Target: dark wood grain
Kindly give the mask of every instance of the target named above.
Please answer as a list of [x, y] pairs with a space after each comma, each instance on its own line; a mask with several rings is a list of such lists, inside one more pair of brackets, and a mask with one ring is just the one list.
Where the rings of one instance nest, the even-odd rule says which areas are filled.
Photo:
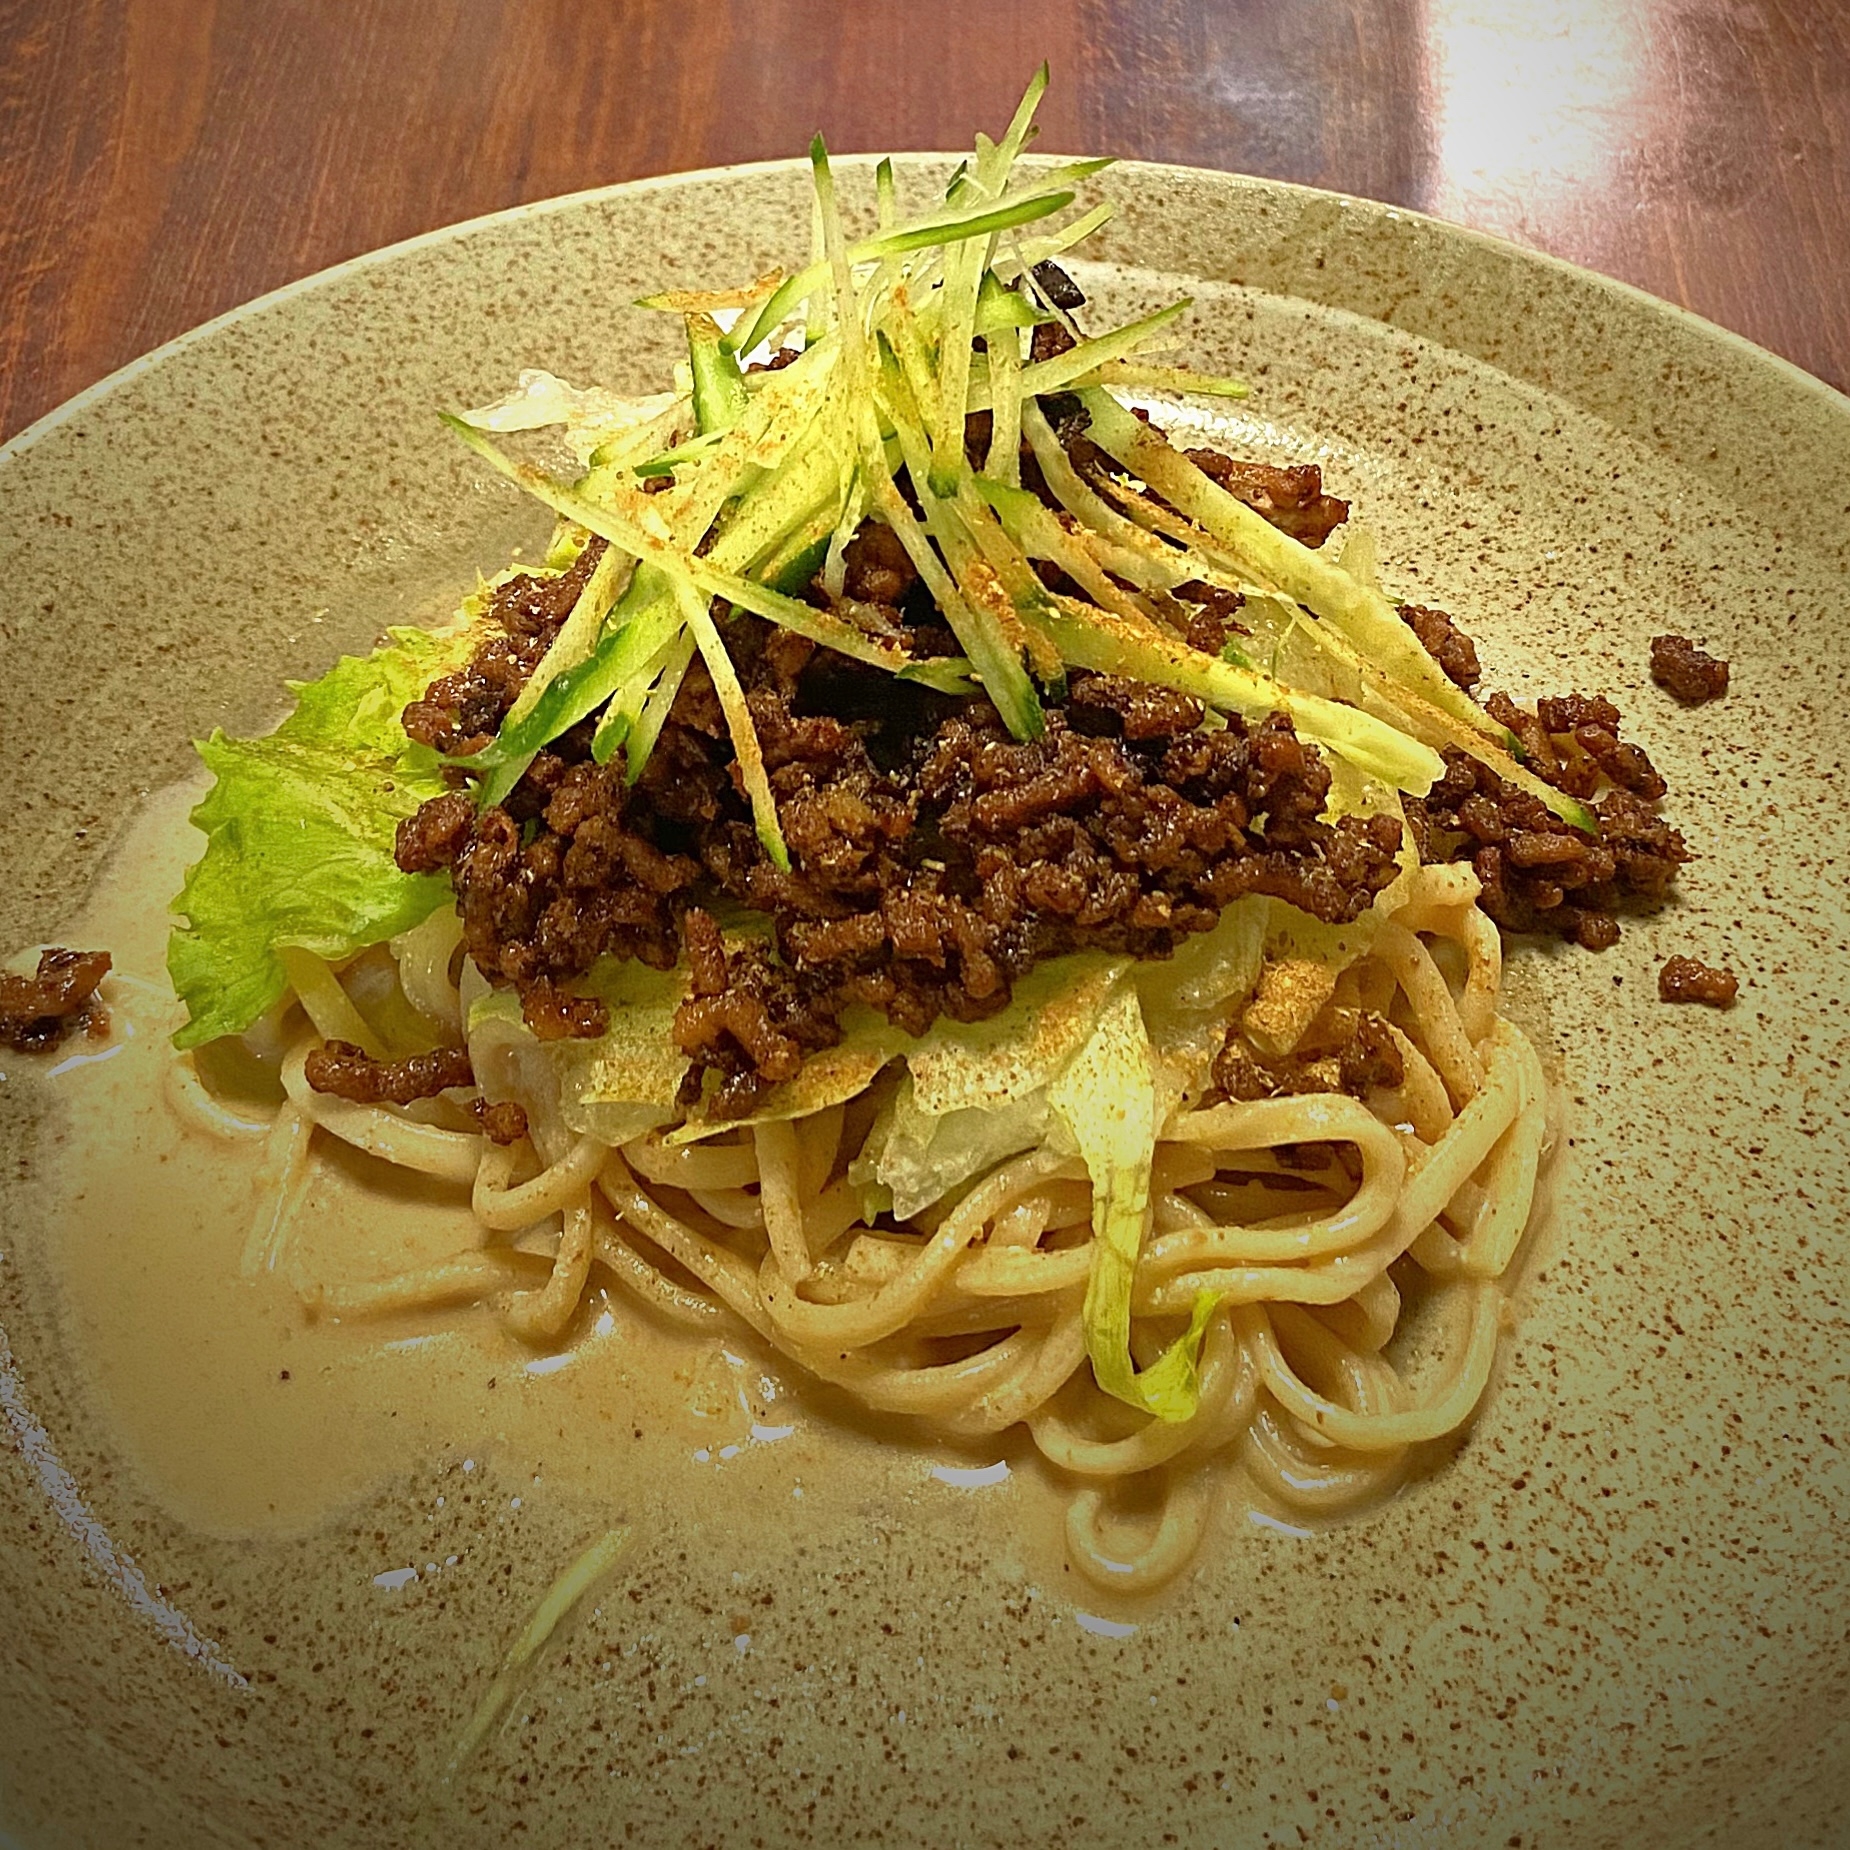
[[650, 173], [798, 153], [818, 126], [840, 150], [961, 146], [1001, 120], [1041, 56], [1055, 65], [1042, 145], [1253, 171], [1390, 200], [1503, 235], [1634, 283], [1734, 329], [1841, 387], [1850, 381], [1850, 294], [1841, 283], [1850, 234], [1850, 7], [1837, 0], [1133, 0], [939, 0], [939, 4], [806, 4], [788, 0], [0, 0], [0, 438], [142, 351], [253, 295], [372, 247], [517, 202]]

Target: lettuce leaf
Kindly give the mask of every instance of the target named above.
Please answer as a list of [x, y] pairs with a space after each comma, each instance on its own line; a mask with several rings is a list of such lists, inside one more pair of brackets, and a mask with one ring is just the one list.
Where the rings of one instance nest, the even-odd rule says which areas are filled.
[[[525, 1027], [519, 1000], [510, 989], [492, 991], [475, 1000], [467, 1016], [472, 1037], [494, 1022], [523, 1053], [540, 1062], [556, 1084], [561, 1117], [570, 1129], [616, 1146], [679, 1119], [678, 1093], [687, 1063], [674, 1038], [674, 1019], [689, 986], [686, 965], [662, 972], [634, 962], [603, 957], [572, 988], [603, 1000], [609, 1013], [606, 1030], [596, 1037], [540, 1042]], [[796, 1078], [769, 1090], [750, 1114], [738, 1119], [692, 1118], [668, 1135], [671, 1143], [693, 1142], [747, 1125], [805, 1117], [856, 1096], [868, 1087], [907, 1037], [874, 1011], [857, 1007], [844, 1013], [842, 1041], [809, 1056]], [[725, 937], [734, 949], [750, 933], [730, 932]]]
[[[687, 1063], [674, 1041], [674, 1013], [686, 994], [688, 979], [684, 967], [662, 972], [632, 961], [601, 958], [575, 988], [603, 999], [609, 1015], [605, 1033], [592, 1038], [535, 1042], [558, 1076], [561, 1115], [572, 1129], [617, 1144], [676, 1117], [676, 1097]], [[520, 1004], [511, 991], [497, 991], [476, 1008], [486, 1008], [491, 1001], [520, 1021]]]
[[1322, 922], [1285, 903], [1274, 900], [1265, 944], [1265, 957], [1251, 1001], [1241, 1015], [1242, 1030], [1263, 1055], [1274, 1058], [1289, 1054], [1333, 995], [1340, 974], [1368, 950], [1381, 923], [1383, 914], [1371, 908], [1346, 925]]
[[1107, 998], [1129, 968], [1128, 960], [1092, 952], [1052, 959], [1020, 980], [1008, 1006], [993, 1017], [965, 1024], [942, 1017], [917, 1040], [889, 1030], [887, 1053], [904, 1057], [908, 1071], [848, 1174], [868, 1202], [906, 1219], [950, 1194], [982, 1170], [1043, 1140], [1048, 1124], [1048, 1085], [1083, 1046]]
[[1136, 1370], [1129, 1347], [1134, 1278], [1148, 1223], [1157, 1102], [1153, 1053], [1135, 986], [1126, 983], [1113, 994], [1084, 1046], [1049, 1088], [1049, 1108], [1078, 1148], [1092, 1182], [1094, 1247], [1083, 1312], [1089, 1358], [1099, 1387], [1128, 1404], [1171, 1422], [1190, 1418], [1198, 1402], [1198, 1355], [1215, 1296], [1205, 1291], [1198, 1296], [1188, 1328], [1148, 1369]]
[[195, 747], [216, 780], [190, 819], [206, 838], [205, 855], [190, 869], [173, 910], [184, 918], [168, 940], [168, 970], [189, 1017], [173, 1039], [181, 1049], [244, 1030], [280, 1000], [288, 986], [277, 948], [296, 945], [332, 962], [417, 925], [451, 896], [447, 876], [405, 876], [392, 859], [396, 823], [446, 787], [436, 758], [407, 740], [398, 715], [432, 680], [466, 660], [475, 640], [466, 627], [448, 631], [392, 630], [391, 644], [366, 657], [346, 657], [316, 681], [291, 684], [297, 706], [275, 731], [260, 740], [237, 740], [218, 731]]
[[872, 1181], [887, 1190], [883, 1203], [898, 1219], [909, 1219], [975, 1176], [1019, 1152], [1036, 1147], [1044, 1138], [1048, 1117], [1047, 1091], [1043, 1086], [996, 1105], [960, 1107], [940, 1115], [919, 1109], [915, 1081], [909, 1073], [898, 1088], [877, 1150], [859, 1172], [851, 1165], [850, 1182]]
[[1132, 972], [1153, 1051], [1159, 1127], [1204, 1089], [1235, 1008], [1249, 997], [1260, 973], [1273, 900], [1249, 894], [1225, 909], [1212, 930], [1186, 939], [1169, 959], [1139, 963]]
[[1009, 1004], [995, 1015], [970, 1023], [940, 1017], [921, 1038], [905, 1042], [905, 1053], [920, 1113], [936, 1117], [964, 1110], [997, 1108], [1047, 1084], [1081, 1050], [1110, 994], [1130, 966], [1128, 959], [1083, 951], [1054, 959], [1031, 970], [1016, 983]]

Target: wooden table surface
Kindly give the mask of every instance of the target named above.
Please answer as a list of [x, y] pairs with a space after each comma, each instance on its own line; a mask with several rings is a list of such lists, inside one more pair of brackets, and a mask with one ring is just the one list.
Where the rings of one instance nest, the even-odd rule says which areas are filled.
[[511, 204], [641, 175], [799, 153], [818, 126], [837, 150], [967, 147], [977, 127], [997, 128], [1041, 57], [1054, 65], [1042, 146], [1246, 170], [1389, 200], [1481, 228], [1639, 285], [1744, 334], [1839, 387], [1850, 385], [1850, 6], [1843, 0], [940, 0], [935, 5], [765, 0], [0, 0], [0, 439], [139, 353], [252, 296], [367, 249]]

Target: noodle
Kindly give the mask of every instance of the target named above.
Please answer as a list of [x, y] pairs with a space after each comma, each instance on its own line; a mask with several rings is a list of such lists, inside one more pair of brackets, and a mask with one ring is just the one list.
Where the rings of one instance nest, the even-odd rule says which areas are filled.
[[190, 1056], [181, 1053], [169, 1062], [166, 1071], [166, 1101], [182, 1123], [220, 1140], [230, 1142], [264, 1140], [273, 1127], [262, 1121], [241, 1117], [214, 1098], [204, 1085]]
[[451, 980], [450, 970], [462, 939], [462, 922], [453, 910], [440, 909], [421, 925], [399, 937], [393, 945], [401, 985], [407, 1000], [432, 1026], [452, 1037], [461, 1036], [462, 1008], [458, 985]]
[[[1046, 1145], [1003, 1159], [908, 1222], [868, 1219], [848, 1173], [878, 1114], [856, 1102], [678, 1143], [654, 1129], [617, 1146], [567, 1128], [557, 1098], [513, 1039], [471, 1035], [498, 1096], [517, 1096], [530, 1116], [527, 1142], [507, 1148], [387, 1106], [355, 1105], [307, 1086], [304, 1038], [283, 1059], [284, 1103], [265, 1144], [266, 1193], [244, 1268], [272, 1267], [316, 1128], [393, 1163], [468, 1189], [481, 1244], [423, 1269], [368, 1283], [308, 1284], [303, 1297], [321, 1315], [366, 1316], [497, 1299], [513, 1333], [536, 1345], [561, 1342], [597, 1276], [676, 1326], [713, 1332], [741, 1323], [793, 1364], [871, 1408], [963, 1439], [1024, 1427], [1054, 1480], [1068, 1486], [1067, 1544], [1073, 1564], [1094, 1585], [1123, 1595], [1152, 1591], [1183, 1569], [1199, 1547], [1225, 1470], [1238, 1469], [1255, 1501], [1282, 1516], [1321, 1522], [1355, 1514], [1395, 1494], [1427, 1449], [1454, 1443], [1471, 1422], [1494, 1370], [1508, 1289], [1549, 1138], [1546, 1085], [1534, 1049], [1496, 1010], [1502, 951], [1467, 868], [1422, 869], [1359, 963], [1296, 991], [1289, 1008], [1374, 1006], [1387, 1015], [1403, 1078], [1360, 1099], [1336, 1093], [1182, 1103], [1161, 1128], [1151, 1168], [1151, 1213], [1132, 1288], [1132, 1353], [1149, 1366], [1205, 1291], [1211, 1294], [1192, 1412], [1173, 1421], [1144, 1415], [1105, 1395], [1091, 1378], [1081, 1306], [1093, 1264], [1092, 1191], [1079, 1158]], [[454, 922], [409, 934], [395, 948], [406, 1001], [454, 1036], [476, 976], [453, 984]], [[184, 1068], [171, 1087], [177, 1110], [217, 1136], [249, 1134]], [[1407, 1292], [1422, 1306], [1420, 1367], [1402, 1353]], [[312, 973], [315, 1022], [345, 1020]], [[1268, 1022], [1282, 1018], [1288, 985], [1274, 984]], [[1302, 1169], [1304, 1147], [1326, 1152], [1323, 1169]]]
[[267, 1134], [263, 1159], [258, 1176], [259, 1205], [240, 1259], [239, 1274], [248, 1279], [276, 1268], [291, 1220], [307, 1183], [314, 1122], [291, 1103], [285, 1103], [278, 1111]]
[[490, 1230], [508, 1232], [526, 1228], [582, 1199], [607, 1157], [607, 1147], [585, 1136], [556, 1162], [519, 1186], [508, 1186], [515, 1158], [513, 1150], [491, 1145], [481, 1156], [474, 1178], [471, 1205], [477, 1221]]
[[1208, 1519], [1208, 1498], [1197, 1483], [1178, 1489], [1164, 1486], [1163, 1511], [1154, 1533], [1139, 1550], [1126, 1554], [1113, 1550], [1102, 1534], [1101, 1518], [1106, 1504], [1105, 1493], [1093, 1485], [1080, 1490], [1069, 1505], [1066, 1526], [1069, 1558], [1097, 1587], [1123, 1596], [1151, 1592], [1175, 1577], [1195, 1554]]

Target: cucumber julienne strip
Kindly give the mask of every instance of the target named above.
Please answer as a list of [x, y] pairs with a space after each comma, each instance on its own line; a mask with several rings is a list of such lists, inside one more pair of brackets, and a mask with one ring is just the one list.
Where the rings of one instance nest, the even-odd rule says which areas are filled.
[[1072, 578], [1095, 604], [1141, 626], [1157, 627], [1153, 615], [1134, 594], [1120, 587], [1079, 535], [1065, 528], [1034, 495], [983, 476], [971, 476], [968, 490], [982, 497], [994, 511], [1009, 536], [1028, 557], [1050, 561]]
[[675, 593], [684, 619], [705, 664], [733, 744], [738, 771], [752, 811], [755, 831], [762, 847], [779, 871], [789, 872], [790, 860], [779, 822], [760, 743], [736, 669], [712, 619], [708, 603], [689, 581], [676, 580]]
[[1481, 733], [1462, 724], [1389, 676], [1384, 670], [1328, 627], [1308, 622], [1300, 628], [1321, 649], [1357, 676], [1376, 710], [1386, 710], [1404, 730], [1431, 743], [1459, 749], [1581, 831], [1596, 836], [1601, 832], [1597, 816], [1584, 802], [1546, 783]]
[[1035, 265], [1058, 256], [1082, 243], [1116, 215], [1111, 201], [1103, 201], [1058, 230], [1015, 242], [1009, 259], [997, 268], [999, 276], [1004, 282], [1031, 272]]
[[992, 436], [984, 468], [989, 475], [1009, 485], [1019, 485], [1022, 405], [1020, 340], [1018, 330], [1011, 325], [984, 335], [985, 354], [992, 395]]
[[[1584, 802], [1544, 782], [1479, 727], [1467, 725], [1389, 673], [1334, 626], [1305, 619], [1301, 632], [1318, 648], [1364, 682], [1372, 709], [1428, 744], [1458, 748], [1586, 834], [1600, 835], [1598, 816]], [[1104, 484], [1152, 532], [1168, 535], [1183, 549], [1170, 555], [1180, 560], [1193, 556], [1234, 579], [1263, 577], [1244, 564], [1233, 549], [1124, 484], [1109, 480]], [[1268, 583], [1263, 587], [1269, 596], [1285, 596]]]
[[1232, 376], [1205, 375], [1183, 366], [1152, 365], [1128, 361], [1107, 362], [1098, 368], [1096, 380], [1087, 379], [1082, 382], [1121, 386], [1129, 390], [1166, 391], [1189, 395], [1244, 399], [1250, 396], [1251, 388], [1245, 380]]
[[841, 459], [841, 509], [826, 550], [821, 582], [830, 599], [840, 599], [845, 589], [846, 549], [866, 512], [869, 490], [865, 466], [856, 467], [857, 458], [879, 450], [879, 433], [870, 416], [867, 400], [868, 365], [860, 306], [853, 284], [826, 145], [819, 132], [813, 139], [810, 152], [818, 240], [829, 275], [830, 289], [812, 298], [812, 311], [833, 317], [833, 335], [842, 357], [837, 382], [846, 389], [847, 401], [841, 408], [839, 423], [848, 434]]
[[723, 346], [721, 331], [710, 315], [690, 312], [686, 320], [696, 422], [701, 436], [721, 433], [737, 424], [747, 411], [748, 396], [736, 357]]
[[1259, 672], [1202, 653], [1175, 639], [1138, 629], [1117, 618], [1062, 597], [1055, 597], [1042, 620], [1069, 665], [1129, 676], [1195, 696], [1216, 707], [1254, 720], [1284, 710], [1301, 736], [1335, 753], [1368, 775], [1414, 795], [1424, 795], [1444, 769], [1437, 753], [1393, 726], [1340, 703], [1287, 688]]
[[655, 567], [642, 563], [594, 650], [582, 661], [556, 675], [519, 728], [507, 728], [484, 752], [457, 762], [489, 771], [478, 797], [484, 807], [504, 801], [542, 745], [600, 709], [649, 663], [680, 627], [668, 580]]
[[1033, 118], [1050, 84], [1050, 67], [1044, 60], [1030, 78], [1002, 140], [979, 157], [979, 181], [993, 193], [998, 193], [1006, 186], [1013, 166], [1033, 132]]
[[695, 639], [684, 629], [669, 647], [667, 657], [655, 682], [643, 699], [640, 710], [629, 723], [624, 741], [626, 756], [626, 779], [632, 785], [640, 778], [681, 687], [695, 650]]
[[988, 269], [991, 240], [963, 242], [946, 253], [944, 281], [938, 295], [939, 321], [939, 370], [937, 404], [926, 414], [932, 457], [930, 476], [933, 492], [943, 499], [955, 493], [957, 476], [964, 462], [965, 420], [976, 317], [983, 273]]
[[592, 742], [592, 758], [599, 764], [609, 763], [619, 745], [625, 749], [626, 780], [633, 784], [640, 775], [666, 714], [665, 707], [650, 726], [646, 721], [661, 689], [670, 682], [677, 691], [695, 645], [684, 625], [634, 674], [613, 693], [598, 720]]
[[1027, 398], [1022, 405], [1022, 428], [1046, 483], [1064, 509], [1090, 531], [1140, 559], [1146, 582], [1170, 589], [1200, 574], [1184, 555], [1160, 543], [1102, 499], [1081, 476], [1034, 398]]
[[708, 290], [667, 290], [637, 299], [634, 305], [643, 309], [681, 314], [704, 313], [730, 309], [743, 310], [762, 300], [786, 280], [785, 272], [774, 270], [753, 283], [730, 289]]
[[[1176, 321], [1192, 304], [1192, 298], [1186, 298], [1107, 334], [1082, 341], [1067, 352], [1022, 367], [1018, 387], [1023, 398], [1055, 394], [1103, 366], [1123, 358]], [[991, 408], [992, 398], [987, 377], [969, 392], [966, 408], [973, 411]]]
[[711, 431], [696, 436], [681, 444], [634, 464], [631, 471], [640, 478], [672, 475], [680, 468], [711, 453], [717, 447], [723, 432]]
[[[838, 334], [857, 397], [849, 413], [858, 419], [863, 472], [871, 504], [880, 510], [918, 569], [1005, 721], [1017, 738], [1038, 738], [1045, 727], [1039, 699], [1021, 663], [1020, 655], [985, 604], [967, 596], [965, 585], [953, 582], [893, 481], [875, 414], [871, 374], [876, 364], [865, 337], [847, 249], [842, 235], [827, 151], [818, 137], [812, 149], [812, 169], [829, 242]], [[935, 504], [926, 478], [929, 473], [921, 439], [917, 438], [907, 468], [930, 524]], [[899, 431], [903, 452], [909, 431]], [[904, 292], [896, 292], [903, 314]]]
[[1018, 291], [1004, 287], [998, 280], [993, 267], [984, 272], [981, 283], [975, 327], [977, 335], [986, 339], [1006, 328], [1017, 329], [1036, 326], [1049, 319], [1038, 308]]
[[503, 721], [508, 728], [519, 728], [558, 675], [587, 656], [595, 645], [618, 594], [618, 581], [632, 561], [626, 553], [608, 547], [592, 572], [552, 644], [529, 677]]
[[[1006, 484], [1020, 484], [1021, 411], [1026, 393], [1018, 329], [1037, 325], [1049, 316], [1028, 294], [1005, 286], [994, 270], [994, 239], [980, 277], [973, 331], [984, 343], [984, 367], [992, 413], [992, 429], [986, 471]], [[1028, 86], [1002, 143], [979, 164], [978, 181], [994, 192], [1007, 189], [1014, 163], [1035, 132], [1031, 121], [1048, 85], [1048, 68], [1044, 62]], [[953, 422], [948, 406], [968, 402], [965, 375], [969, 370], [959, 328], [946, 352], [956, 359], [956, 367], [937, 381], [939, 404], [925, 411], [928, 423], [934, 414], [947, 426]], [[934, 423], [935, 490], [945, 497], [955, 489], [961, 499], [970, 472], [963, 465], [961, 428], [955, 443], [939, 441]], [[1107, 161], [1078, 161], [1038, 175], [1039, 187], [1062, 187], [1085, 180], [1111, 164]], [[1096, 221], [1095, 214], [1086, 214], [1088, 230]]]
[[557, 1627], [616, 1563], [630, 1543], [632, 1531], [625, 1525], [612, 1529], [586, 1549], [557, 1577], [508, 1653], [502, 1665], [461, 1732], [438, 1778], [444, 1788], [455, 1784], [470, 1758], [486, 1741], [515, 1696], [522, 1672], [539, 1654]]
[[[934, 494], [930, 481], [931, 461], [898, 360], [883, 355], [880, 394], [899, 437], [908, 475], [924, 515], [928, 538], [890, 480], [884, 509], [1014, 737], [1024, 739], [1040, 738], [1046, 726], [1040, 701], [1021, 659], [1027, 635], [1009, 633], [1019, 629], [1011, 604], [998, 598], [990, 577], [973, 578], [970, 568], [976, 553], [975, 541], [961, 529], [954, 512]], [[944, 549], [949, 571], [931, 546], [932, 538]]]
[[1018, 633], [1036, 678], [1057, 698], [1065, 695], [1065, 664], [1039, 620], [1049, 597], [1024, 550], [1020, 548], [972, 484], [972, 476], [966, 467], [955, 502], [945, 505], [980, 556], [969, 559], [968, 572], [983, 584], [986, 596], [996, 609], [1005, 635]]
[[[876, 236], [847, 247], [849, 264], [864, 263], [988, 235], [1053, 215], [1074, 202], [1070, 190], [1035, 194], [975, 210], [968, 208], [947, 212], [908, 227]], [[812, 264], [780, 286], [748, 325], [743, 315], [724, 338], [724, 345], [734, 354], [750, 353], [802, 302], [831, 280], [828, 264]]]
[[[982, 242], [966, 241], [948, 253], [940, 303], [938, 404], [924, 409], [932, 449], [931, 487], [942, 500], [955, 495], [964, 464], [965, 412], [978, 311], [992, 255], [993, 235]], [[974, 189], [980, 196], [999, 197], [1006, 187], [1014, 162], [1030, 135], [1033, 117], [1050, 79], [1044, 62], [1027, 86], [1001, 143], [986, 147], [980, 141]], [[1007, 383], [1014, 391], [997, 426], [998, 438], [1018, 431], [1020, 368], [1016, 366]], [[1050, 188], [1058, 183], [1050, 178], [1042, 183]]]
[[[819, 344], [826, 332], [827, 322], [826, 303], [820, 290], [813, 290], [805, 302], [804, 343], [806, 350]], [[827, 243], [821, 200], [818, 194], [812, 196], [811, 209], [812, 233], [812, 269], [825, 267]]]
[[717, 570], [614, 509], [592, 506], [543, 471], [511, 460], [481, 433], [453, 414], [443, 414], [443, 421], [491, 467], [560, 514], [653, 565], [673, 581], [686, 581], [711, 597], [719, 597], [850, 657], [892, 672], [925, 669], [929, 664], [866, 636], [839, 619], [733, 573]]
[[1327, 621], [1392, 675], [1432, 704], [1511, 749], [1517, 742], [1446, 678], [1390, 603], [1276, 527], [1222, 488], [1102, 388], [1088, 388], [1079, 395], [1091, 418], [1088, 434], [1105, 451], [1283, 591]]

